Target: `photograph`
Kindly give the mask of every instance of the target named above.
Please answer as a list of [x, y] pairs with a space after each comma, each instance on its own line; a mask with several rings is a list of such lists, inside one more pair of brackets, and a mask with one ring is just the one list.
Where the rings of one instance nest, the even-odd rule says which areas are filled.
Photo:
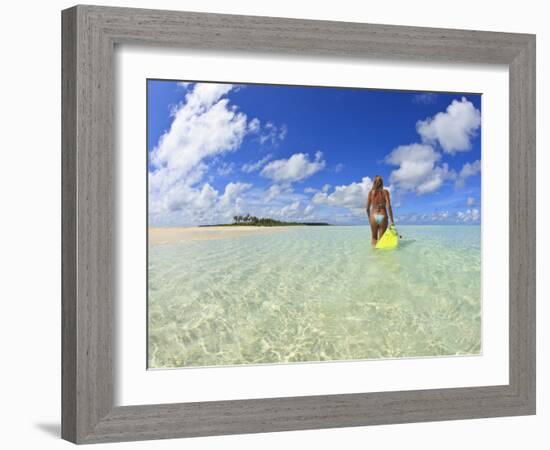
[[403, 358], [450, 357], [482, 354], [482, 183], [482, 97], [480, 93], [414, 91], [349, 87], [261, 84], [219, 81], [147, 79], [146, 175], [147, 179], [147, 369], [273, 364], [285, 364]]

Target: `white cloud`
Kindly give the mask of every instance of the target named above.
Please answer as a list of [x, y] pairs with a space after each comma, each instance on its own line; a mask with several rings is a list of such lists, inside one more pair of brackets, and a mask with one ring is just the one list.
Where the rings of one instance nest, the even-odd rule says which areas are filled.
[[326, 220], [315, 216], [315, 206], [309, 202], [305, 207], [301, 200], [295, 200], [286, 203], [281, 207], [277, 209], [273, 208], [267, 212], [269, 216], [280, 220], [299, 221], [297, 222], [308, 221], [315, 221]]
[[216, 201], [219, 193], [206, 182], [201, 188], [194, 188], [185, 184], [178, 184], [168, 191], [165, 194], [162, 199], [164, 210], [171, 212], [175, 212], [183, 210], [195, 210], [199, 211], [212, 208]]
[[481, 118], [480, 111], [475, 108], [473, 104], [464, 97], [460, 101], [454, 100], [447, 108], [446, 112], [437, 113], [434, 117], [423, 120], [417, 122], [416, 128], [424, 143], [433, 143], [438, 142], [444, 152], [452, 154], [470, 150], [471, 146], [471, 140], [480, 126], [481, 122]]
[[277, 215], [286, 218], [294, 218], [301, 215], [302, 214], [301, 207], [300, 209], [301, 203], [298, 201], [292, 203], [287, 205], [280, 209]]
[[251, 188], [253, 186], [249, 183], [231, 182], [226, 185], [224, 193], [220, 198], [219, 202], [221, 206], [226, 206], [234, 204], [238, 198], [239, 194]]
[[254, 118], [249, 122], [248, 126], [249, 132], [254, 133], [256, 133], [260, 130], [261, 124], [260, 120], [256, 118]]
[[326, 192], [317, 192], [312, 200], [314, 204], [342, 207], [347, 208], [355, 214], [365, 214], [365, 208], [368, 195], [369, 192], [372, 187], [372, 179], [369, 177], [363, 177], [361, 182], [354, 182], [348, 185], [344, 185], [336, 186], [333, 192], [329, 194]]
[[[277, 126], [272, 122], [268, 121], [260, 132], [259, 140], [262, 145], [266, 143], [270, 143], [271, 145], [275, 145], [279, 142], [285, 140], [288, 130], [286, 125]], [[258, 132], [259, 130], [259, 121], [258, 123]]]
[[274, 185], [270, 186], [267, 191], [265, 198], [265, 202], [268, 203], [275, 198], [281, 193], [282, 189], [280, 185]]
[[471, 208], [473, 209], [468, 209], [465, 211], [460, 211], [456, 213], [457, 222], [468, 223], [478, 222], [480, 218], [480, 214], [479, 209], [475, 208]]
[[[440, 162], [442, 155], [434, 149], [434, 145], [439, 144], [443, 151], [452, 154], [459, 151], [468, 151], [471, 146], [471, 139], [475, 134], [481, 123], [480, 112], [464, 96], [460, 101], [454, 100], [447, 108], [446, 112], [440, 112], [433, 117], [417, 123], [417, 130], [422, 138], [423, 144], [416, 143], [397, 147], [385, 158], [386, 162], [399, 167], [391, 172], [390, 179], [400, 190], [415, 192], [419, 195], [435, 192], [448, 180], [455, 180], [455, 187], [462, 187], [466, 178], [480, 171], [480, 161], [469, 164], [465, 164], [459, 174], [449, 168], [448, 164]], [[418, 96], [413, 101], [420, 102], [425, 101]]]
[[242, 207], [246, 205], [246, 200], [242, 195], [253, 186], [247, 183], [235, 182], [230, 182], [225, 187], [222, 195], [208, 183], [204, 183], [200, 188], [181, 183], [174, 186], [161, 199], [161, 205], [156, 205], [155, 210], [149, 211], [155, 225], [185, 225], [201, 223], [217, 223], [229, 221], [232, 216], [244, 212]]
[[234, 172], [235, 166], [234, 162], [229, 163], [226, 162], [222, 163], [217, 167], [216, 172], [219, 176], [226, 177]]
[[480, 160], [477, 160], [472, 163], [465, 163], [462, 168], [459, 174], [460, 177], [465, 178], [472, 176], [479, 172], [481, 169], [481, 165]]
[[463, 187], [467, 178], [475, 175], [481, 171], [481, 164], [480, 160], [477, 160], [472, 163], [465, 163], [459, 173], [456, 180], [455, 185], [457, 188]]
[[445, 180], [455, 178], [456, 174], [448, 168], [448, 164], [437, 165], [436, 163], [441, 159], [441, 155], [435, 151], [431, 145], [423, 144], [411, 144], [397, 147], [390, 154], [386, 156], [385, 161], [390, 164], [399, 166], [399, 168], [393, 171], [390, 176], [391, 183], [395, 183], [397, 187], [405, 191], [413, 191], [420, 195], [433, 192], [437, 190]]
[[237, 149], [241, 144], [247, 129], [247, 119], [246, 115], [229, 106], [229, 99], [223, 98], [231, 89], [233, 85], [221, 84], [200, 83], [195, 85], [192, 91], [188, 92], [185, 97], [185, 101], [176, 107], [174, 118], [169, 130], [161, 136], [158, 144], [151, 153], [151, 161], [158, 169], [177, 169], [183, 176], [200, 163], [203, 159]]
[[262, 176], [269, 178], [277, 182], [289, 183], [302, 180], [310, 176], [323, 169], [326, 164], [322, 157], [322, 153], [318, 151], [315, 155], [315, 159], [310, 161], [308, 154], [301, 153], [293, 154], [290, 158], [277, 160], [271, 162], [264, 166], [261, 172]]
[[396, 218], [396, 222], [403, 224], [411, 223], [424, 224], [436, 223], [449, 224], [457, 223], [462, 224], [476, 224], [480, 222], [481, 214], [479, 209], [475, 208], [469, 208], [463, 211], [449, 212], [448, 210], [428, 212], [415, 212], [399, 214]]
[[326, 184], [322, 187], [321, 191], [325, 193], [329, 191], [331, 187], [331, 185], [330, 184]]
[[470, 206], [474, 205], [476, 202], [474, 197], [468, 197], [467, 200], [467, 205]]
[[310, 203], [305, 207], [303, 212], [306, 217], [311, 216], [313, 213], [315, 208], [313, 204]]
[[278, 139], [281, 141], [285, 139], [287, 135], [288, 131], [288, 129], [286, 125], [283, 125], [279, 128], [278, 133]]
[[283, 194], [292, 194], [293, 190], [290, 184], [272, 184], [267, 190], [264, 199], [265, 203], [270, 203], [274, 199], [275, 199]]
[[314, 188], [308, 187], [307, 187], [304, 189], [304, 193], [309, 194], [315, 193], [319, 191], [319, 190]]
[[268, 154], [263, 158], [253, 163], [248, 163], [244, 164], [241, 168], [242, 171], [246, 173], [251, 173], [257, 171], [263, 167], [266, 163], [272, 159], [272, 154]]
[[443, 222], [448, 220], [449, 218], [449, 212], [447, 211], [442, 211], [438, 212], [434, 212], [432, 215], [431, 220], [435, 222]]
[[257, 217], [269, 217], [281, 220], [306, 221], [329, 221], [330, 215], [322, 217], [315, 215], [316, 210], [315, 206], [311, 204], [308, 197], [302, 193], [297, 193], [293, 191], [291, 185], [281, 185], [275, 184], [266, 189], [259, 188], [254, 186], [227, 186], [226, 191], [229, 196], [233, 194], [229, 205], [223, 205], [221, 200], [217, 203], [213, 209], [213, 213], [217, 219], [212, 219], [207, 223], [218, 223], [222, 221], [230, 221], [234, 215], [248, 213]]
[[[186, 86], [185, 100], [174, 107], [172, 123], [168, 131], [164, 133], [151, 153], [151, 163], [153, 168], [149, 173], [149, 211], [152, 224], [183, 224], [207, 222], [225, 217], [228, 210], [235, 208], [239, 200], [238, 194], [244, 190], [246, 185], [239, 183], [229, 183], [226, 187], [224, 194], [220, 196], [210, 183], [201, 183], [209, 168], [206, 161], [210, 160], [215, 166], [224, 153], [234, 151], [239, 148], [250, 127], [247, 121], [247, 116], [230, 103], [227, 94], [235, 87], [227, 84], [200, 83]], [[218, 175], [227, 176], [233, 172], [235, 167], [234, 163], [221, 163], [216, 169]]]
[[415, 95], [413, 98], [413, 103], [426, 105], [431, 104], [435, 102], [437, 98], [437, 94], [429, 92], [425, 92]]

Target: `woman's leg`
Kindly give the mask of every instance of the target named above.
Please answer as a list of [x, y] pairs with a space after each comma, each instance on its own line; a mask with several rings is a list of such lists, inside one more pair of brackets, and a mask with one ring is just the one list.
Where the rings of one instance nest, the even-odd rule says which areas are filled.
[[380, 224], [380, 225], [378, 228], [379, 235], [378, 236], [378, 240], [383, 235], [387, 228], [388, 224], [388, 218], [386, 215]]
[[379, 227], [374, 218], [374, 215], [371, 215], [370, 219], [371, 235], [372, 236], [371, 241], [371, 245], [374, 246], [376, 245], [378, 237], [378, 229]]

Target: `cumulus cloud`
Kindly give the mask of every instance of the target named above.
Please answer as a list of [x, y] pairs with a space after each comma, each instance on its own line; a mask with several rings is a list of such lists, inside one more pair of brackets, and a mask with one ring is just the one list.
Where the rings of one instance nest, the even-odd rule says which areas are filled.
[[243, 207], [246, 203], [243, 194], [253, 187], [250, 183], [231, 182], [226, 185], [222, 195], [208, 183], [204, 183], [201, 187], [188, 185], [184, 183], [177, 184], [165, 193], [161, 200], [162, 204], [156, 206], [155, 210], [151, 211], [152, 223], [160, 225], [188, 224], [222, 222], [228, 220], [235, 214], [243, 212]]
[[329, 184], [325, 184], [324, 186], [323, 184], [321, 191], [325, 193], [329, 191], [331, 187], [331, 185]]
[[480, 218], [480, 213], [479, 209], [475, 208], [471, 208], [473, 209], [468, 209], [465, 211], [458, 211], [456, 214], [456, 218], [458, 222], [467, 223], [474, 223], [479, 222]]
[[[226, 191], [228, 196], [232, 196], [228, 206], [221, 205], [221, 199], [217, 204], [213, 210], [220, 210], [216, 217], [224, 217], [231, 220], [234, 215], [241, 214], [250, 214], [257, 217], [269, 217], [281, 220], [308, 221], [330, 221], [330, 212], [324, 211], [325, 215], [318, 216], [317, 209], [311, 202], [309, 197], [300, 192], [294, 192], [291, 185], [283, 185], [275, 184], [265, 188], [261, 188], [254, 186], [227, 186]], [[209, 223], [215, 223], [211, 219]]]
[[336, 186], [333, 192], [329, 194], [328, 192], [317, 192], [311, 201], [315, 204], [342, 207], [346, 208], [356, 214], [364, 214], [368, 193], [372, 187], [372, 179], [369, 177], [363, 177], [361, 181], [345, 185]]
[[433, 144], [437, 142], [446, 153], [452, 154], [459, 152], [467, 151], [471, 149], [471, 140], [475, 135], [481, 123], [481, 118], [480, 111], [474, 107], [474, 105], [464, 97], [460, 101], [454, 100], [447, 108], [446, 112], [437, 113], [434, 117], [423, 120], [417, 122], [416, 127], [417, 131], [422, 138], [423, 142]]
[[260, 169], [268, 162], [273, 158], [272, 154], [268, 154], [263, 158], [255, 162], [251, 163], [246, 163], [242, 165], [241, 170], [246, 173], [251, 173], [259, 170]]
[[191, 209], [192, 210], [203, 210], [212, 208], [216, 201], [219, 193], [208, 183], [206, 183], [200, 188], [195, 188], [185, 184], [178, 184], [166, 192], [165, 193], [162, 199], [163, 207], [162, 209], [170, 212], [174, 212]]
[[226, 185], [224, 193], [220, 198], [219, 202], [221, 206], [227, 206], [235, 203], [239, 195], [243, 192], [251, 188], [253, 186], [249, 183], [231, 182]]
[[476, 202], [474, 197], [468, 197], [467, 200], [467, 205], [470, 206], [474, 205]]
[[270, 162], [264, 166], [260, 173], [264, 177], [269, 178], [276, 182], [289, 183], [299, 181], [309, 177], [324, 168], [326, 164], [322, 157], [322, 152], [318, 151], [315, 155], [314, 159], [310, 160], [308, 154], [300, 153], [293, 154], [289, 159], [281, 159]]
[[481, 171], [481, 163], [479, 159], [471, 163], [465, 163], [459, 173], [456, 179], [455, 186], [458, 188], [463, 187], [467, 178], [475, 175]]
[[445, 112], [440, 112], [433, 117], [417, 122], [416, 129], [422, 139], [422, 143], [415, 143], [408, 145], [402, 145], [396, 148], [385, 158], [385, 162], [399, 167], [391, 172], [390, 179], [400, 190], [415, 192], [419, 195], [435, 192], [448, 180], [455, 180], [456, 188], [463, 187], [466, 178], [480, 172], [480, 161], [465, 164], [458, 174], [449, 168], [448, 163], [441, 163], [442, 155], [435, 149], [438, 144], [444, 153], [453, 154], [457, 152], [471, 150], [471, 141], [481, 124], [480, 112], [463, 96], [460, 101], [454, 100], [447, 108]]
[[225, 162], [223, 163], [222, 163], [217, 167], [216, 172], [219, 176], [226, 177], [234, 172], [235, 168], [235, 164], [233, 162], [229, 163]]
[[287, 183], [283, 184], [273, 184], [266, 190], [264, 198], [264, 203], [270, 203], [274, 199], [279, 198], [283, 194], [292, 194], [293, 190], [290, 184]]
[[479, 224], [481, 216], [480, 210], [476, 208], [469, 208], [463, 211], [459, 211], [451, 212], [447, 210], [439, 211], [413, 212], [400, 214], [396, 217], [396, 221], [400, 224], [429, 224], [433, 223], [448, 224]]
[[276, 209], [272, 209], [268, 212], [270, 216], [282, 220], [305, 221], [310, 220], [318, 222], [319, 218], [315, 216], [315, 206], [309, 202], [306, 206], [301, 200], [296, 200], [285, 203], [282, 207]]
[[249, 122], [248, 126], [248, 130], [252, 133], [256, 133], [260, 130], [261, 124], [260, 120], [258, 118], [254, 118]]
[[444, 222], [448, 220], [449, 218], [449, 212], [447, 211], [440, 211], [432, 213], [431, 220], [435, 222]]
[[286, 205], [279, 210], [278, 215], [282, 217], [289, 218], [294, 218], [301, 215], [302, 214], [301, 207], [300, 209], [301, 203], [297, 201], [290, 204]]
[[435, 223], [448, 224], [456, 222], [456, 218], [449, 211], [445, 210], [446, 211], [421, 212], [423, 213], [416, 212], [400, 214], [396, 217], [396, 222], [400, 224], [426, 224]]
[[267, 190], [265, 197], [265, 202], [268, 203], [279, 195], [282, 191], [282, 187], [279, 185], [275, 184], [275, 185], [270, 186]]
[[275, 145], [284, 140], [286, 137], [288, 130], [286, 125], [277, 126], [272, 122], [268, 121], [260, 131], [259, 123], [258, 124], [259, 140], [261, 145], [268, 143], [272, 145]]
[[157, 146], [153, 150], [151, 154], [151, 162], [157, 169], [178, 170], [183, 176], [200, 163], [203, 159], [237, 149], [242, 142], [247, 130], [247, 118], [245, 114], [237, 111], [229, 105], [229, 99], [224, 96], [232, 89], [232, 85], [222, 84], [201, 83], [195, 85], [193, 89], [186, 94], [185, 101], [178, 105], [174, 113], [174, 118], [169, 130], [162, 135]]
[[[209, 168], [207, 161], [217, 162], [221, 155], [238, 149], [249, 130], [247, 116], [230, 103], [227, 95], [234, 87], [228, 84], [199, 83], [185, 85], [185, 99], [173, 108], [172, 122], [169, 129], [161, 136], [157, 145], [150, 153], [151, 168], [149, 174], [149, 209], [152, 223], [191, 223], [206, 220], [214, 214], [221, 214], [223, 208], [230, 206], [232, 191], [235, 187], [230, 183], [224, 194], [220, 196], [210, 183], [201, 183]], [[234, 171], [234, 164], [221, 163], [216, 169], [219, 176], [228, 176]]]
[[307, 217], [311, 216], [313, 213], [315, 208], [313, 204], [309, 203], [304, 209], [304, 215]]
[[456, 174], [448, 168], [447, 164], [437, 165], [442, 156], [432, 148], [429, 144], [413, 144], [400, 146], [394, 149], [384, 160], [389, 164], [399, 166], [399, 168], [393, 171], [390, 176], [390, 182], [405, 191], [413, 191], [420, 195], [430, 193], [435, 191], [443, 184], [445, 180], [455, 178]]

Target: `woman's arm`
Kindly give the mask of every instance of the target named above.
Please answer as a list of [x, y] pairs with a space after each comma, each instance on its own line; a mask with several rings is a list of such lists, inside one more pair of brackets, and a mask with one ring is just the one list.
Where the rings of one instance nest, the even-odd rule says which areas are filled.
[[367, 200], [366, 209], [366, 213], [369, 220], [370, 220], [370, 215], [371, 197], [371, 191], [369, 191]]
[[385, 190], [386, 194], [386, 201], [390, 219], [392, 226], [394, 223], [394, 221], [392, 208], [391, 204], [389, 191]]

